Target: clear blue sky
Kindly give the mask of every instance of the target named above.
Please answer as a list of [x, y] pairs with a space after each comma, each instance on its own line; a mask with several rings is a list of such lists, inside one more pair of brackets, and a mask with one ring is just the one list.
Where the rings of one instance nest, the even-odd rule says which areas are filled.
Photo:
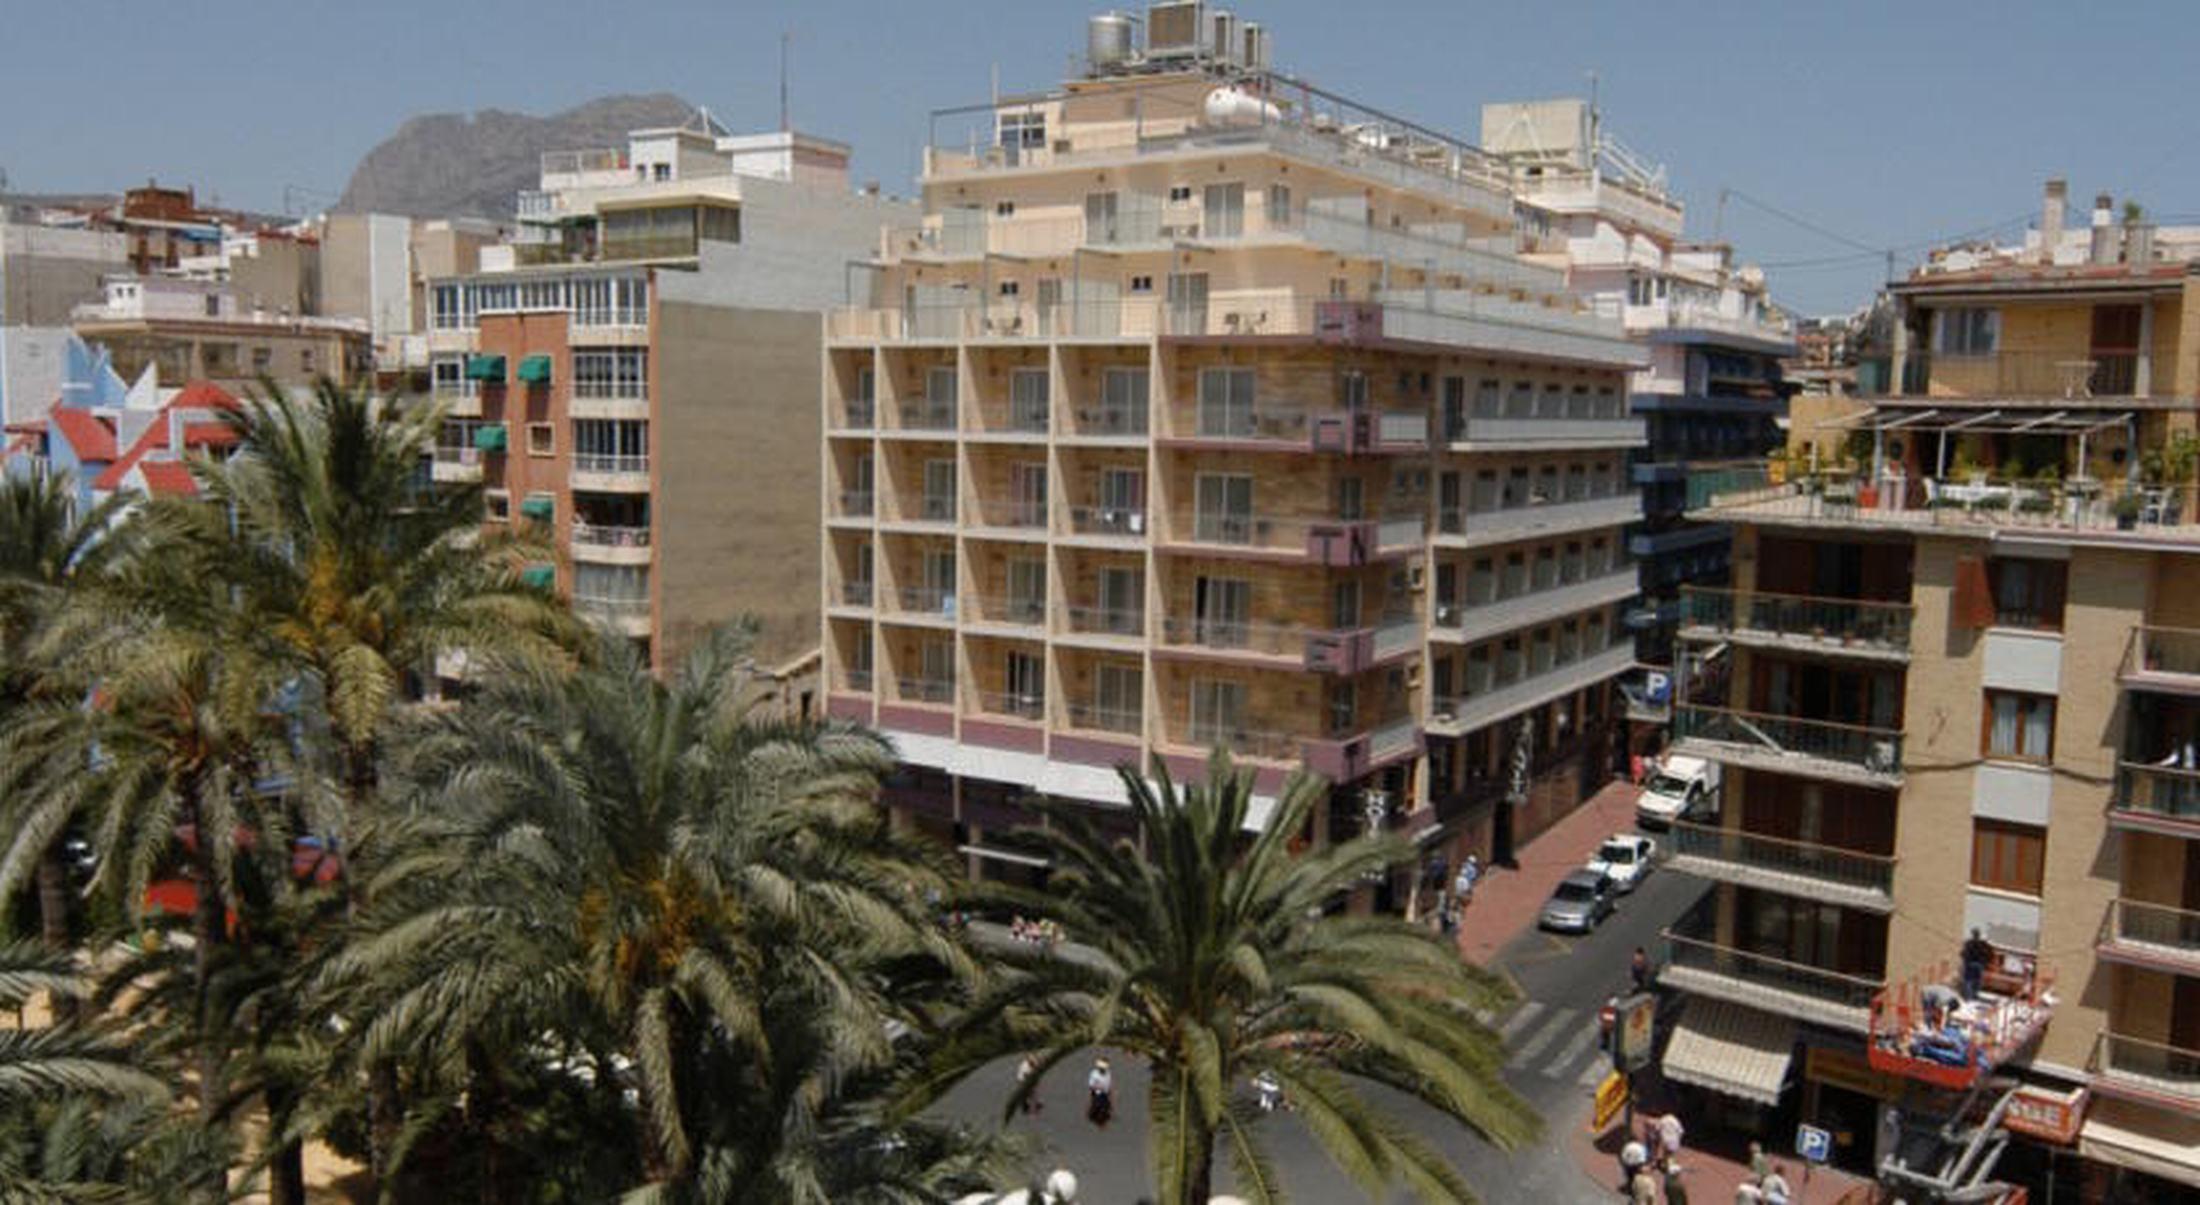
[[[1720, 188], [1739, 190], [1868, 247], [1901, 246], [2034, 213], [2044, 177], [2064, 173], [2081, 207], [2099, 190], [2138, 199], [2159, 216], [2200, 213], [2200, 115], [2187, 82], [2200, 55], [2200, 8], [2186, 2], [1791, 0], [1511, 0], [1243, 0], [1233, 8], [1275, 32], [1278, 66], [1357, 99], [1473, 138], [1481, 102], [1579, 93], [1599, 73], [1608, 128], [1669, 169], [1698, 236], [1710, 237]], [[778, 33], [792, 31], [795, 124], [857, 147], [856, 175], [907, 191], [930, 109], [984, 98], [994, 64], [1006, 90], [1055, 82], [1098, 0], [721, 0], [675, 3], [556, 0], [204, 0], [154, 5], [147, 0], [5, 1], [0, 15], [0, 168], [20, 190], [111, 190], [156, 175], [236, 205], [280, 210], [286, 185], [340, 191], [355, 160], [410, 114], [495, 107], [541, 114], [610, 92], [666, 90], [708, 105], [737, 130], [776, 123]], [[1771, 264], [1858, 257], [1770, 270], [1776, 297], [1809, 313], [1847, 309], [1867, 298], [1882, 274], [1880, 260], [1732, 200], [1723, 227], [1745, 256]]]

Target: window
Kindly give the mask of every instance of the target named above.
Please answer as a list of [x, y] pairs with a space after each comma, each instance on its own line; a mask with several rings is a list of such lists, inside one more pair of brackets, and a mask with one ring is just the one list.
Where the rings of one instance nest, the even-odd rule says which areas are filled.
[[953, 405], [958, 400], [958, 371], [952, 366], [934, 366], [926, 370], [926, 400], [935, 404]]
[[1250, 544], [1253, 537], [1252, 502], [1253, 478], [1248, 474], [1199, 473], [1195, 479], [1195, 540], [1209, 543]]
[[554, 424], [546, 422], [531, 422], [526, 425], [527, 449], [530, 456], [547, 457], [555, 454]]
[[1247, 693], [1244, 683], [1207, 679], [1193, 679], [1190, 692], [1190, 736], [1192, 741], [1201, 745], [1231, 743], [1242, 734], [1247, 707]]
[[1050, 380], [1046, 369], [1014, 369], [1010, 378], [1011, 424], [1013, 430], [1031, 432], [1044, 432], [1048, 429]]
[[1170, 202], [1179, 203], [1190, 202], [1193, 190], [1187, 185], [1177, 185], [1170, 188], [1168, 198]]
[[1015, 203], [1011, 200], [1002, 200], [995, 203], [994, 212], [995, 216], [1005, 218], [1014, 216], [1015, 210]]
[[511, 506], [509, 493], [502, 490], [492, 490], [484, 494], [487, 519], [492, 522], [509, 522]]
[[1006, 562], [1009, 619], [1016, 622], [1037, 623], [1043, 621], [1046, 596], [1046, 562], [1040, 558], [1018, 558]]
[[1291, 227], [1291, 188], [1287, 185], [1276, 183], [1267, 188], [1266, 221], [1270, 228], [1281, 229]]
[[203, 297], [205, 317], [220, 317], [220, 299], [218, 295], [210, 294]]
[[1993, 354], [1998, 346], [1999, 318], [1998, 310], [1976, 307], [1960, 307], [1936, 311], [1934, 316], [1935, 350], [1943, 354], [1959, 356], [1979, 356]]
[[1993, 558], [1988, 564], [1994, 604], [1995, 625], [2056, 630], [2061, 629], [2066, 591], [2067, 562], [2006, 558]]
[[1342, 477], [1336, 480], [1337, 507], [1336, 518], [1348, 521], [1357, 521], [1365, 518], [1364, 483], [1359, 477]]
[[647, 348], [618, 348], [573, 352], [573, 396], [577, 398], [612, 399], [638, 399], [646, 397], [647, 377]]
[[2044, 762], [2052, 758], [2055, 701], [2052, 697], [2001, 691], [1987, 691], [1985, 695], [1985, 729], [1982, 740], [1982, 756]]
[[647, 423], [639, 421], [574, 419], [573, 470], [580, 472], [646, 472], [648, 468], [648, 446]]
[[1037, 149], [1046, 146], [1045, 112], [1040, 111], [1000, 113], [998, 126], [999, 144], [1005, 148]]
[[1234, 238], [1242, 236], [1244, 223], [1244, 187], [1242, 183], [1207, 184], [1204, 191], [1203, 234], [1210, 238]]
[[1020, 294], [1020, 282], [1010, 280], [1001, 282], [998, 289], [998, 295], [1005, 297], [1013, 297]]
[[272, 349], [263, 345], [253, 347], [251, 355], [252, 370], [256, 374], [267, 373], [272, 367]]
[[1150, 294], [1153, 290], [1153, 277], [1149, 275], [1134, 275], [1129, 278], [1128, 291], [1135, 294]]
[[2041, 893], [2046, 832], [2045, 828], [1987, 819], [1975, 819], [1970, 880], [1976, 886], [2037, 896]]
[[653, 178], [657, 181], [668, 181], [671, 177], [671, 165], [667, 163], [653, 164]]
[[1202, 368], [1198, 381], [1198, 430], [1200, 435], [1211, 437], [1246, 437], [1254, 432], [1254, 398], [1255, 376], [1253, 368]]
[[956, 462], [951, 459], [931, 459], [923, 463], [922, 518], [929, 521], [953, 522], [956, 515]]
[[1095, 684], [1094, 699], [1097, 723], [1096, 727], [1113, 731], [1135, 731], [1142, 711], [1142, 671], [1136, 664], [1102, 663], [1095, 667]]
[[316, 362], [316, 354], [313, 348], [301, 348], [299, 355], [300, 371], [306, 373], [315, 372]]
[[604, 278], [573, 281], [572, 286], [572, 321], [578, 326], [646, 326], [648, 319], [648, 281], [643, 278]]
[[1113, 191], [1088, 194], [1085, 199], [1086, 242], [1097, 244], [1110, 244], [1117, 241], [1119, 232], [1117, 221], [1119, 208], [1118, 195]]
[[1013, 714], [1036, 719], [1044, 709], [1044, 666], [1040, 655], [1023, 651], [1009, 651], [1005, 658], [1004, 675], [1007, 688], [1009, 709]]
[[1209, 647], [1241, 647], [1245, 642], [1251, 614], [1251, 581], [1244, 579], [1201, 576], [1194, 580], [1195, 642]]

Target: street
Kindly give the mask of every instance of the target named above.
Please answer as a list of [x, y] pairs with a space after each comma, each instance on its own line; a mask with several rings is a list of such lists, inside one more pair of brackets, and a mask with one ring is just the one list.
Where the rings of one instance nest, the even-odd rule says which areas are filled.
[[[1565, 1129], [1585, 1125], [1591, 1093], [1608, 1066], [1597, 1042], [1597, 1011], [1609, 996], [1627, 989], [1629, 956], [1637, 944], [1655, 951], [1657, 934], [1696, 902], [1708, 887], [1702, 881], [1661, 869], [1620, 902], [1617, 913], [1589, 936], [1562, 936], [1529, 929], [1505, 946], [1491, 965], [1517, 983], [1524, 1002], [1493, 1021], [1510, 1050], [1506, 1078], [1544, 1117], [1547, 1134], [1538, 1146], [1508, 1156], [1417, 1102], [1383, 1091], [1370, 1091], [1376, 1100], [1410, 1122], [1450, 1156], [1485, 1203], [1609, 1202], [1616, 1199], [1616, 1174], [1609, 1184], [1585, 1178], [1561, 1140]], [[1116, 1057], [1117, 1107], [1114, 1123], [1102, 1132], [1083, 1119], [1085, 1061], [1061, 1066], [1043, 1086], [1044, 1112], [1015, 1122], [1039, 1135], [1049, 1150], [1049, 1166], [1066, 1166], [1080, 1178], [1080, 1203], [1126, 1204], [1148, 1199], [1150, 1179], [1144, 1141], [1146, 1069], [1127, 1058]], [[1332, 1167], [1320, 1148], [1286, 1112], [1269, 1119], [1268, 1150], [1294, 1201], [1347, 1202], [1362, 1199], [1360, 1191]], [[1013, 1066], [1006, 1061], [965, 1083], [942, 1105], [942, 1111], [974, 1120], [993, 1121], [1013, 1082]], [[1217, 1191], [1228, 1192], [1233, 1177], [1218, 1148]]]

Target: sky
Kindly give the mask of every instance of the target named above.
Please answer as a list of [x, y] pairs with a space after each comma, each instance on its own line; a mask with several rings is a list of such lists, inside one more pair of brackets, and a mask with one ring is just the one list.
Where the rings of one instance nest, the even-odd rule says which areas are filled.
[[[1807, 314], [1844, 312], [1866, 301], [1885, 275], [1885, 249], [1908, 261], [1930, 241], [1998, 225], [2011, 238], [2037, 213], [2043, 180], [2065, 175], [2077, 210], [2099, 191], [2138, 201], [2163, 220], [2200, 213], [2200, 116], [2183, 87], [2200, 47], [2200, 8], [2189, 1], [1882, 0], [1513, 0], [1241, 0], [1229, 7], [1273, 31], [1276, 66], [1342, 95], [1474, 140], [1483, 102], [1584, 94], [1594, 72], [1607, 130], [1667, 170], [1695, 238], [1723, 237], [1766, 269], [1775, 299]], [[780, 33], [791, 35], [791, 108], [796, 127], [855, 145], [855, 177], [909, 195], [930, 109], [984, 100], [996, 68], [1004, 92], [1042, 88], [1060, 79], [1099, 0], [352, 0], [75, 0], [68, 4], [0, 0], [0, 167], [12, 191], [113, 191], [155, 176], [235, 207], [297, 212], [331, 203], [359, 158], [413, 114], [494, 108], [547, 114], [607, 93], [668, 91], [705, 105], [737, 131], [777, 126]]]

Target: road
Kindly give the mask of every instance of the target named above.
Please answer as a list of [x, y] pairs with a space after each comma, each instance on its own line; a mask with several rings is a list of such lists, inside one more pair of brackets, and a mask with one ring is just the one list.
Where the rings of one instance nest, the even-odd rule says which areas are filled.
[[[1594, 1202], [1605, 1205], [1617, 1199], [1616, 1184], [1592, 1182], [1573, 1162], [1560, 1138], [1564, 1128], [1585, 1125], [1591, 1092], [1607, 1067], [1596, 1040], [1596, 1012], [1607, 998], [1626, 987], [1629, 956], [1637, 944], [1655, 949], [1656, 934], [1693, 905], [1707, 889], [1706, 883], [1661, 868], [1621, 902], [1617, 914], [1585, 938], [1528, 931], [1507, 945], [1492, 965], [1519, 985], [1525, 1002], [1493, 1020], [1510, 1049], [1506, 1080], [1538, 1110], [1550, 1131], [1538, 1147], [1507, 1155], [1417, 1102], [1385, 1092], [1374, 1095], [1448, 1154], [1485, 1202], [1493, 1204]], [[1079, 1205], [1127, 1205], [1149, 1199], [1150, 1183], [1144, 1140], [1145, 1069], [1126, 1058], [1114, 1058], [1118, 1110], [1114, 1124], [1102, 1132], [1083, 1119], [1085, 1064], [1063, 1066], [1046, 1081], [1041, 1114], [1015, 1123], [1036, 1133], [1049, 1149], [1047, 1166], [1066, 1166], [1080, 1178]], [[1364, 1195], [1330, 1165], [1318, 1146], [1286, 1112], [1269, 1121], [1268, 1145], [1283, 1183], [1294, 1201], [1320, 1203], [1362, 1201]], [[1003, 1062], [965, 1083], [941, 1105], [951, 1115], [991, 1122], [1013, 1083], [1013, 1066]], [[1217, 1166], [1218, 1191], [1228, 1192], [1229, 1169]]]

